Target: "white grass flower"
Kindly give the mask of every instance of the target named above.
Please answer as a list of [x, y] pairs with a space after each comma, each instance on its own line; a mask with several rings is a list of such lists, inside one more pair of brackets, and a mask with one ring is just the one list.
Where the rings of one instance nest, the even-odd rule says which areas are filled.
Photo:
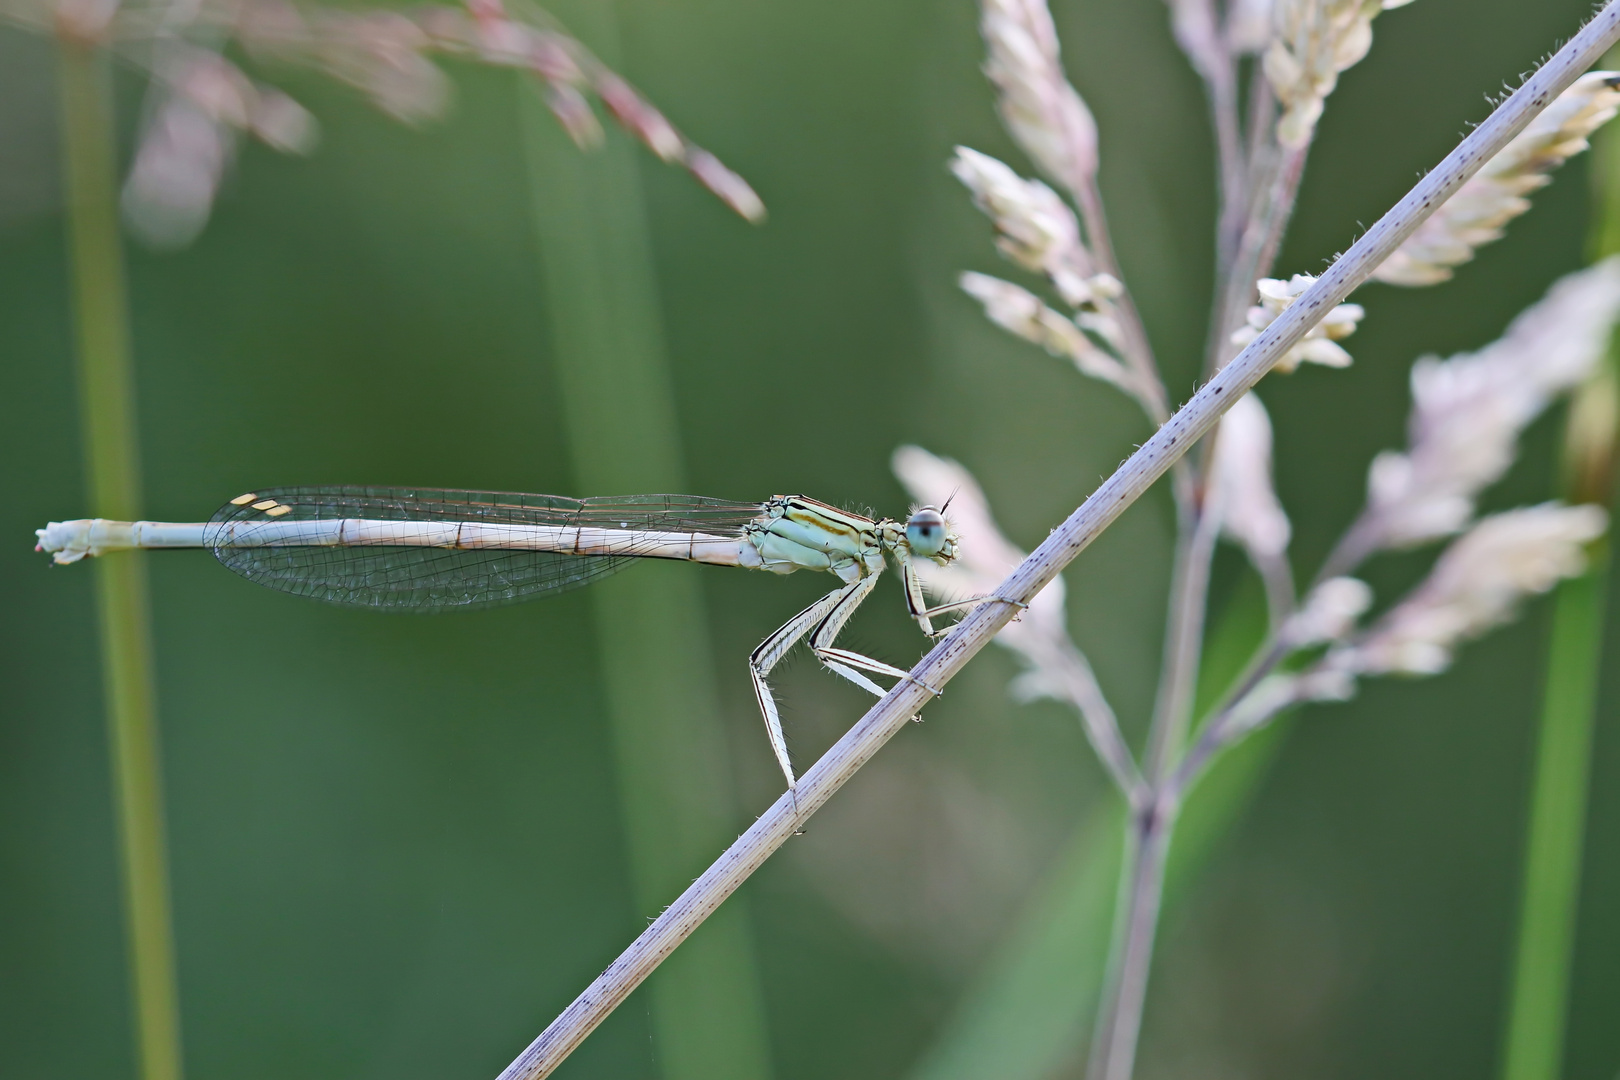
[[1297, 148], [1308, 144], [1327, 98], [1335, 88], [1339, 74], [1361, 60], [1370, 48], [1372, 38], [1371, 21], [1380, 11], [1404, 5], [1411, 0], [1274, 0], [1272, 11], [1272, 39], [1263, 59], [1264, 73], [1285, 110], [1277, 125], [1277, 139], [1284, 147]]
[[1347, 701], [1355, 696], [1356, 682], [1352, 674], [1334, 667], [1318, 666], [1300, 674], [1293, 679], [1293, 700], [1297, 702], [1315, 701], [1320, 702]]
[[1067, 304], [1075, 308], [1098, 301], [1100, 292], [1117, 294], [1117, 282], [1106, 274], [1097, 283], [1093, 260], [1080, 239], [1079, 224], [1070, 208], [1051, 188], [1037, 180], [1025, 180], [1000, 160], [959, 145], [950, 168], [972, 195], [975, 205], [989, 217], [997, 229], [997, 247], [1005, 257], [1026, 269], [1047, 276]]
[[[958, 558], [948, 567], [919, 561], [917, 568], [925, 590], [940, 601], [949, 602], [992, 593], [1027, 554], [1005, 538], [994, 521], [985, 494], [971, 473], [957, 462], [931, 454], [918, 446], [898, 447], [892, 457], [892, 469], [913, 498], [926, 505], [947, 506], [952, 528], [960, 540]], [[1064, 582], [1059, 576], [1031, 601], [1029, 608], [999, 632], [995, 641], [1018, 656], [1026, 668], [1010, 688], [1019, 700], [1050, 698], [1071, 702], [1083, 710], [1094, 707], [1101, 696], [1088, 666], [1070, 638], [1066, 626]], [[1079, 657], [1081, 674], [1077, 686], [1074, 659]]]
[[[1009, 687], [1015, 698], [1025, 701], [1048, 698], [1068, 703], [1077, 710], [1088, 737], [1118, 783], [1126, 790], [1141, 782], [1113, 713], [1086, 657], [1073, 642], [1066, 627], [1064, 580], [1058, 576], [1030, 601], [1029, 608], [1001, 629], [994, 640], [1017, 656], [1025, 669]], [[953, 460], [938, 457], [917, 446], [900, 446], [892, 457], [893, 472], [916, 500], [933, 506], [948, 506], [949, 521], [960, 541], [958, 558], [946, 568], [921, 560], [917, 567], [926, 592], [946, 603], [991, 594], [1026, 555], [1003, 536], [993, 519], [986, 496], [971, 473]]]
[[1048, 305], [1037, 296], [1017, 285], [988, 275], [966, 271], [959, 279], [960, 288], [980, 301], [991, 321], [1018, 336], [1040, 345], [1053, 355], [1070, 360], [1083, 374], [1109, 382], [1131, 394], [1136, 394], [1134, 381], [1122, 364], [1089, 338], [1077, 323]]
[[169, 249], [189, 243], [206, 223], [223, 177], [234, 159], [239, 132], [250, 133], [281, 152], [302, 153], [312, 150], [318, 130], [313, 117], [296, 102], [278, 90], [257, 85], [233, 63], [213, 51], [174, 44], [156, 70], [161, 83], [159, 103], [143, 129], [135, 159], [121, 196], [123, 213], [133, 231], [152, 246]]
[[1606, 352], [1612, 327], [1620, 310], [1620, 256], [1562, 278], [1541, 301], [1519, 315], [1500, 339], [1476, 353], [1418, 360], [1411, 374], [1413, 406], [1409, 424], [1409, 450], [1379, 454], [1370, 467], [1368, 506], [1355, 530], [1363, 549], [1413, 546], [1461, 530], [1473, 516], [1476, 495], [1505, 472], [1515, 457], [1518, 434], [1556, 397], [1582, 382]]
[[1227, 46], [1234, 54], [1243, 55], [1258, 54], [1265, 50], [1271, 41], [1274, 0], [1234, 0], [1228, 5], [1225, 32]]
[[312, 151], [319, 137], [319, 125], [313, 116], [303, 106], [286, 94], [273, 89], [261, 88], [249, 116], [249, 127], [253, 134], [267, 145], [283, 153], [306, 154]]
[[728, 167], [714, 154], [699, 147], [688, 144], [684, 162], [687, 171], [709, 191], [745, 220], [758, 224], [766, 218], [767, 212], [764, 202], [742, 176]]
[[423, 124], [444, 114], [451, 95], [450, 80], [427, 55], [434, 42], [421, 26], [403, 14], [387, 11], [340, 12], [320, 11], [303, 44], [308, 56], [320, 70], [366, 94], [380, 110], [407, 124]]
[[712, 154], [688, 140], [668, 118], [627, 81], [596, 58], [581, 43], [553, 27], [526, 22], [509, 12], [501, 0], [464, 0], [470, 18], [449, 9], [430, 9], [420, 18], [440, 51], [469, 55], [490, 64], [526, 69], [544, 83], [547, 106], [577, 145], [587, 149], [601, 141], [601, 130], [589, 102], [593, 95], [621, 127], [666, 163], [680, 165], [737, 214], [754, 223], [764, 220], [765, 205], [745, 180]]
[[1291, 535], [1290, 522], [1274, 490], [1272, 478], [1272, 428], [1265, 408], [1252, 392], [1237, 400], [1222, 419], [1217, 431], [1211, 463], [1210, 508], [1220, 516], [1222, 530], [1244, 547], [1258, 566], [1269, 563], [1285, 554]]
[[1089, 109], [1063, 73], [1058, 38], [1045, 0], [982, 0], [981, 32], [989, 49], [984, 72], [998, 90], [998, 108], [1006, 129], [1043, 174], [1073, 192], [1088, 183], [1097, 168], [1097, 129]]
[[[1279, 359], [1273, 370], [1288, 373], [1295, 371], [1301, 363], [1308, 362], [1336, 368], [1348, 367], [1352, 361], [1350, 354], [1336, 343], [1354, 332], [1364, 315], [1364, 309], [1358, 304], [1338, 304], [1297, 344]], [[1287, 281], [1265, 278], [1257, 282], [1260, 303], [1249, 309], [1245, 325], [1232, 334], [1230, 341], [1241, 348], [1250, 343], [1316, 281], [1312, 275], [1297, 274]]]
[[33, 23], [148, 65], [155, 95], [123, 194], [123, 210], [133, 231], [155, 246], [174, 247], [190, 241], [206, 223], [220, 185], [235, 158], [237, 139], [246, 132], [281, 152], [307, 153], [319, 133], [314, 117], [284, 92], [253, 82], [227, 55], [237, 48], [253, 59], [305, 65], [361, 91], [386, 113], [408, 124], [422, 124], [444, 113], [452, 85], [437, 61], [446, 56], [529, 71], [544, 84], [546, 103], [573, 140], [584, 148], [600, 142], [602, 131], [592, 103], [599, 103], [622, 127], [665, 161], [682, 167], [741, 216], [757, 222], [765, 216], [764, 204], [745, 181], [708, 152], [688, 141], [658, 109], [539, 11], [510, 14], [500, 0], [465, 0], [465, 7], [429, 6], [403, 11], [293, 4], [284, 0], [207, 0], [177, 7], [159, 0], [127, 0], [123, 4], [86, 0], [57, 0], [55, 20], [44, 3]]
[[140, 238], [157, 248], [175, 248], [190, 242], [205, 225], [225, 171], [235, 154], [235, 135], [230, 129], [184, 96], [171, 95], [148, 122], [120, 200], [126, 222]]
[[1372, 276], [1392, 285], [1415, 287], [1435, 284], [1451, 279], [1454, 267], [1472, 259], [1477, 248], [1503, 237], [1506, 224], [1530, 209], [1529, 194], [1551, 182], [1549, 173], [1588, 147], [1587, 137], [1615, 116], [1620, 107], [1620, 72], [1589, 72], [1572, 85], [1410, 236]]
[[1444, 552], [1428, 578], [1361, 638], [1333, 651], [1324, 666], [1356, 674], [1432, 675], [1448, 667], [1458, 646], [1510, 620], [1525, 598], [1548, 591], [1562, 579], [1580, 575], [1586, 567], [1584, 546], [1602, 535], [1606, 526], [1606, 512], [1592, 505], [1570, 507], [1549, 503], [1494, 515], [1483, 519]]
[[1168, 0], [1172, 34], [1196, 72], [1205, 79], [1213, 77], [1221, 67], [1227, 64], [1227, 44], [1218, 23], [1214, 0]]
[[1353, 630], [1358, 619], [1371, 607], [1373, 596], [1371, 588], [1364, 582], [1349, 576], [1325, 580], [1313, 588], [1298, 611], [1285, 624], [1279, 638], [1292, 650], [1340, 640]]
[[[925, 505], [946, 506], [952, 528], [960, 540], [957, 559], [947, 567], [919, 560], [917, 568], [925, 588], [934, 597], [949, 602], [992, 593], [1027, 554], [1007, 540], [996, 525], [985, 494], [972, 474], [958, 462], [937, 456], [915, 445], [899, 446], [892, 458], [893, 472], [914, 499]], [[1026, 657], [1044, 650], [1037, 643], [1067, 640], [1063, 579], [1057, 578], [1031, 601], [1030, 608], [1000, 631], [998, 642]]]

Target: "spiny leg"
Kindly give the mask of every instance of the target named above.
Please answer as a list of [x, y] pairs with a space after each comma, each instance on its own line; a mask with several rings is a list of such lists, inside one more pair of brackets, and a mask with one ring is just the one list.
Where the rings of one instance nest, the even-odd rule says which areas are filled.
[[793, 646], [827, 617], [845, 597], [861, 586], [859, 581], [850, 585], [842, 586], [807, 607], [762, 642], [749, 657], [750, 672], [757, 700], [767, 727], [770, 743], [791, 789], [796, 783], [778, 710], [766, 680], [772, 669]]
[[918, 575], [909, 561], [903, 561], [901, 568], [902, 582], [908, 613], [918, 624], [921, 631], [930, 638], [936, 636], [929, 619], [929, 614]]
[[933, 616], [994, 601], [1012, 604], [1022, 609], [1027, 609], [1028, 605], [1006, 598], [991, 596], [979, 596], [931, 607], [927, 607], [922, 591], [920, 579], [908, 562], [901, 568], [908, 613], [918, 624], [923, 633], [930, 638], [942, 637], [950, 628], [934, 630], [930, 620]]
[[906, 671], [849, 650], [834, 648], [833, 643], [840, 631], [878, 582], [875, 574], [854, 583], [821, 621], [810, 638], [810, 647], [821, 662], [832, 671], [881, 698], [888, 692], [860, 672], [865, 671], [903, 679], [908, 676]]

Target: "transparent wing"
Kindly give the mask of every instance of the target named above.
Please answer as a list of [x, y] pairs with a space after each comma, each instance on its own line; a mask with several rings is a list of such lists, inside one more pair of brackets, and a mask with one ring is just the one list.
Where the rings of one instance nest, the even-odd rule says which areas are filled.
[[[342, 546], [297, 542], [296, 526], [288, 542], [269, 546], [235, 546], [224, 543], [228, 524], [266, 520], [252, 505], [226, 504], [212, 518], [204, 539], [220, 562], [247, 579], [276, 590], [344, 605], [393, 610], [430, 610], [495, 606], [581, 587], [626, 567], [636, 558], [633, 550], [622, 555], [597, 556], [545, 551], [398, 546]], [[383, 487], [287, 487], [261, 490], [254, 501], [272, 500], [288, 509], [274, 519], [283, 524], [350, 518], [409, 522], [466, 521], [493, 524], [576, 526], [694, 532], [734, 537], [761, 512], [761, 505], [678, 495], [621, 496], [586, 499], [512, 493]]]

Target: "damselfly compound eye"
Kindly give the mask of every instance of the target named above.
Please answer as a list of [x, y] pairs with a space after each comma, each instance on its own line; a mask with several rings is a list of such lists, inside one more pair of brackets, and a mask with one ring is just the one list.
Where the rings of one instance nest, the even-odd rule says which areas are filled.
[[914, 554], [925, 557], [937, 556], [944, 548], [946, 541], [946, 531], [944, 519], [939, 512], [931, 507], [924, 507], [912, 515], [906, 524], [906, 536], [909, 547]]

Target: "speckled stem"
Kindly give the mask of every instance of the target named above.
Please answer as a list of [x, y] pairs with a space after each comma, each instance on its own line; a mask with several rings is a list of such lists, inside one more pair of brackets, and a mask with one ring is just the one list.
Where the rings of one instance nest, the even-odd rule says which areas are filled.
[[795, 789], [785, 793], [686, 890], [503, 1071], [500, 1080], [536, 1080], [550, 1073], [690, 934], [983, 648], [997, 632], [1216, 424], [1227, 407], [1262, 378], [1278, 358], [1378, 267], [1423, 221], [1620, 38], [1620, 0], [1613, 0], [1335, 262], [1305, 293], [1205, 385], [1062, 524], [1004, 581], [991, 599], [971, 612], [801, 778]]

